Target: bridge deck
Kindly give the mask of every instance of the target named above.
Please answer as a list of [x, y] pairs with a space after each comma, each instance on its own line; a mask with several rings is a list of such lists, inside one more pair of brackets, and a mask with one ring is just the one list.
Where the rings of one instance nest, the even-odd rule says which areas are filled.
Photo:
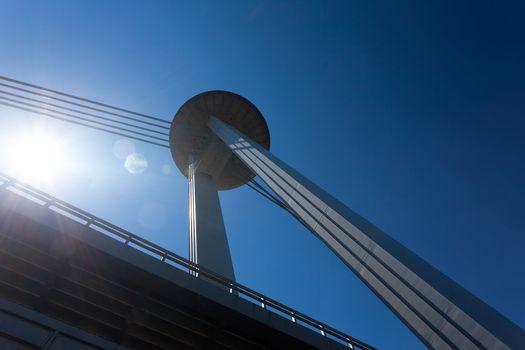
[[[231, 284], [197, 266], [184, 265], [187, 261], [159, 247], [84, 212], [73, 215], [60, 201], [47, 199], [35, 191], [28, 200], [28, 192], [16, 194], [16, 184], [11, 181], [0, 191], [0, 297], [52, 318], [60, 320], [86, 332], [82, 345], [87, 349], [117, 348], [183, 349], [345, 349], [352, 343], [356, 349], [372, 349], [365, 344], [284, 306], [241, 285]], [[42, 344], [24, 340], [27, 348], [44, 348], [49, 345], [53, 334], [57, 340], [56, 331], [47, 338], [39, 338]], [[102, 227], [120, 237], [121, 242], [99, 231]], [[188, 274], [188, 267], [205, 276], [207, 280]], [[0, 332], [9, 333], [4, 328], [0, 312]], [[88, 344], [86, 338], [98, 340]], [[160, 260], [151, 255], [161, 256]], [[70, 206], [69, 210], [79, 210]], [[231, 287], [231, 293], [225, 286]]]

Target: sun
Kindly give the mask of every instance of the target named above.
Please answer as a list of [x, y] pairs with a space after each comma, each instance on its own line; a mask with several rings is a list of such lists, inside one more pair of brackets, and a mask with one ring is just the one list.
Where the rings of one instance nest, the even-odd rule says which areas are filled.
[[61, 142], [57, 136], [44, 133], [33, 133], [18, 138], [13, 142], [10, 143], [8, 151], [10, 167], [9, 168], [12, 175], [23, 181], [40, 182], [46, 182], [57, 181], [67, 166], [65, 150], [65, 145]]

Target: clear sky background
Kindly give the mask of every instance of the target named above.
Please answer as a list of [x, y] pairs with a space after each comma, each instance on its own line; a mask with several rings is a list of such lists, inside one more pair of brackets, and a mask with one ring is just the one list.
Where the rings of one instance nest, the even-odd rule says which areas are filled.
[[[406, 1], [283, 2], [279, 1], [140, 2], [136, 1], [0, 1], [0, 74], [169, 119], [186, 99], [205, 90], [228, 89], [249, 98], [263, 113], [269, 125], [274, 153], [522, 327], [525, 327], [525, 236], [525, 11], [524, 2]], [[323, 244], [288, 215], [246, 187], [220, 194], [238, 281], [363, 340], [384, 349], [420, 349], [424, 347], [374, 295]], [[70, 163], [53, 181], [37, 184], [40, 188], [187, 257], [187, 182], [175, 167], [167, 150], [135, 142], [135, 149], [149, 161], [143, 174], [130, 174], [113, 151], [118, 137], [67, 125], [2, 107], [0, 111], [0, 170], [10, 174], [9, 153], [15, 152], [13, 140], [42, 127], [63, 143]]]

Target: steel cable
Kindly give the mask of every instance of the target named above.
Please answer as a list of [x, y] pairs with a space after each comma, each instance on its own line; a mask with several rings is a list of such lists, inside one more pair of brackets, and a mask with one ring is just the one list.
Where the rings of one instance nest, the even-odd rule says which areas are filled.
[[[71, 123], [93, 129], [129, 138], [147, 143], [165, 148], [169, 148], [169, 145], [156, 142], [145, 139], [135, 136], [122, 133], [88, 124], [65, 118], [48, 113], [17, 105], [7, 102], [0, 101], [0, 105], [2, 105], [18, 109], [45, 116], [59, 120]], [[134, 131], [125, 130], [128, 132], [132, 132]], [[102, 123], [98, 124], [106, 125]]]
[[66, 110], [95, 118], [112, 122], [118, 124], [136, 128], [154, 133], [165, 136], [169, 136], [169, 133], [162, 132], [155, 130], [128, 123], [101, 116], [79, 110], [78, 109], [70, 108], [56, 104], [20, 95], [1, 90], [0, 89], [0, 94], [8, 95], [29, 101], [35, 102]]
[[[160, 125], [131, 117], [120, 114], [107, 111], [102, 109], [71, 101], [63, 99], [50, 95], [37, 92], [3, 83], [0, 83], [0, 86], [6, 87], [12, 89], [23, 92], [51, 99], [65, 103], [92, 110], [104, 113], [121, 118], [138, 122], [146, 124], [157, 127], [162, 129], [169, 130], [169, 127]], [[163, 120], [161, 121], [168, 122]]]
[[60, 115], [89, 122], [92, 123], [132, 133], [138, 135], [148, 137], [157, 140], [169, 142], [169, 139], [162, 138], [155, 136], [150, 135], [140, 132], [109, 124], [97, 121], [67, 113], [44, 107], [10, 98], [0, 96], [0, 100], [8, 101], [14, 103], [20, 104], [28, 107], [40, 109]]
[[269, 190], [262, 185], [253, 178], [248, 176], [236, 175], [240, 180], [245, 181], [247, 186], [282, 209], [284, 210], [306, 228], [311, 231], [311, 229], [302, 218], [298, 216], [288, 204], [279, 197]]
[[151, 116], [145, 114], [132, 111], [118, 107], [107, 104], [84, 98], [74, 95], [62, 92], [41, 86], [24, 82], [22, 81], [0, 75], [0, 79], [6, 81], [17, 84], [22, 85], [36, 89], [45, 91], [49, 92], [66, 97], [75, 99], [108, 108], [131, 114], [152, 120], [154, 120], [165, 123], [169, 125], [171, 122], [166, 120]]

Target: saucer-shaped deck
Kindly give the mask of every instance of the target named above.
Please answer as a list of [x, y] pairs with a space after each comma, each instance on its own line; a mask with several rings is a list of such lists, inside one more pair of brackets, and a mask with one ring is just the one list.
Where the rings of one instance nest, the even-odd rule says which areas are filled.
[[[270, 145], [270, 136], [266, 121], [256, 106], [243, 97], [228, 91], [209, 91], [194, 96], [182, 105], [175, 115], [170, 130], [170, 148], [174, 161], [181, 172], [187, 177], [188, 173], [189, 159], [190, 154], [206, 146], [213, 135], [207, 124], [209, 117], [214, 116], [235, 128], [258, 143], [267, 150]], [[220, 176], [215, 179], [217, 189], [221, 190], [232, 189], [242, 185], [255, 176], [237, 157], [232, 156], [228, 161]]]

